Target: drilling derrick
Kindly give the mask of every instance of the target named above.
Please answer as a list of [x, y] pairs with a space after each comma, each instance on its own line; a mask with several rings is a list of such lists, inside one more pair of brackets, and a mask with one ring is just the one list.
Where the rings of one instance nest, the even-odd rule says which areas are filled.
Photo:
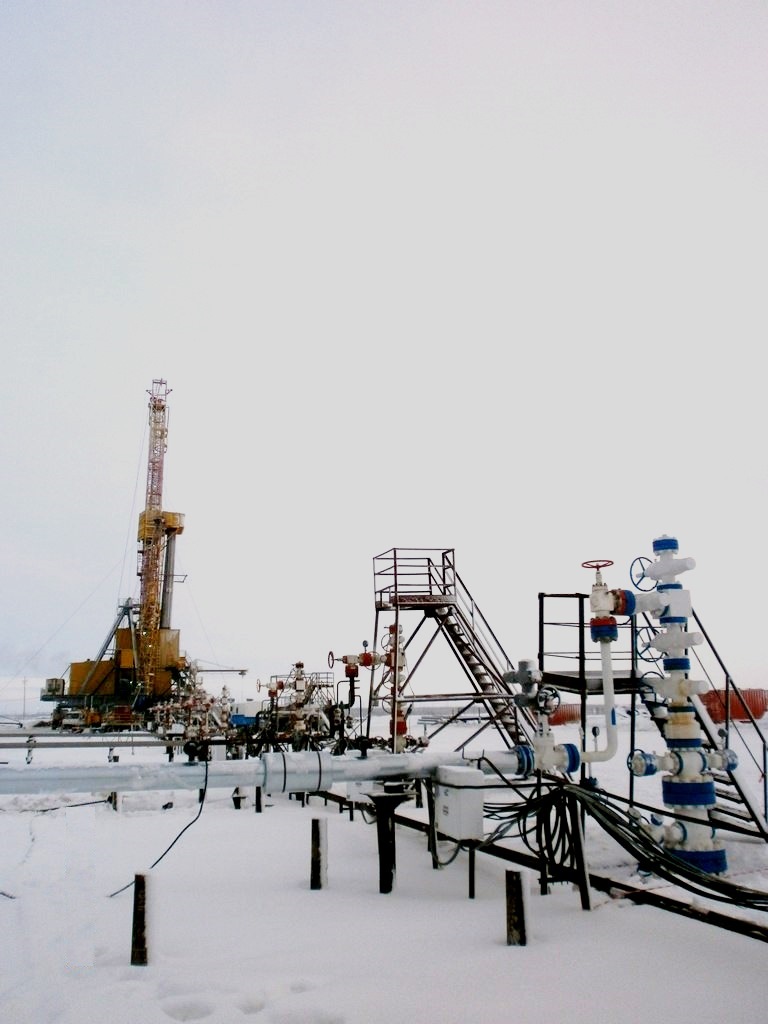
[[138, 574], [141, 582], [137, 652], [137, 680], [136, 701], [149, 701], [158, 696], [158, 674], [163, 656], [162, 631], [169, 629], [174, 572], [175, 536], [183, 531], [183, 515], [162, 510], [164, 458], [167, 447], [168, 419], [167, 396], [169, 392], [166, 380], [155, 379], [150, 390], [148, 464], [145, 509], [140, 515], [138, 528], [139, 558]]

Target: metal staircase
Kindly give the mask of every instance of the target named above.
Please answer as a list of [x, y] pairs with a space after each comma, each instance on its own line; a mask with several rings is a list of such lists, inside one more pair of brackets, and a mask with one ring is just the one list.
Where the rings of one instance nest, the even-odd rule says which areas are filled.
[[531, 741], [535, 727], [533, 719], [527, 709], [518, 708], [513, 698], [520, 688], [504, 679], [515, 667], [455, 569], [454, 549], [393, 548], [374, 558], [374, 577], [377, 636], [380, 614], [394, 612], [396, 624], [400, 625], [403, 612], [420, 612], [422, 617], [404, 642], [406, 651], [415, 647], [417, 636], [428, 622], [433, 627], [431, 636], [414, 662], [402, 687], [403, 692], [411, 688], [413, 678], [435, 638], [442, 634], [461, 666], [470, 685], [471, 693], [431, 695], [428, 699], [448, 700], [467, 699], [467, 707], [479, 705], [483, 710], [487, 725], [494, 726], [508, 747]]

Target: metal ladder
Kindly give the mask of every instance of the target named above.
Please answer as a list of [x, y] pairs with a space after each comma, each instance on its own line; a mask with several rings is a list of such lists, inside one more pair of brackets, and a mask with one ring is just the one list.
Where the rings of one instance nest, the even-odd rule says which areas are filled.
[[[434, 624], [436, 632], [427, 645], [427, 650], [437, 634], [442, 635], [460, 664], [489, 721], [497, 730], [507, 746], [531, 742], [536, 725], [529, 711], [517, 707], [513, 698], [520, 688], [505, 678], [515, 667], [455, 569], [454, 549], [393, 548], [374, 558], [374, 576], [377, 619], [381, 612], [394, 610], [398, 620], [401, 612], [420, 611], [423, 617], [405, 642], [406, 650], [427, 620]], [[425, 650], [410, 672], [404, 686], [412, 679], [424, 656]]]

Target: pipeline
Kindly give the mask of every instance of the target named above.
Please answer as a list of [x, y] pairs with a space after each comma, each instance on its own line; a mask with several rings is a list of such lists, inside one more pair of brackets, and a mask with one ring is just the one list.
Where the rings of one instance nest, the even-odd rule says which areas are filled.
[[[426, 752], [395, 754], [388, 753], [361, 755], [358, 750], [335, 756], [326, 751], [273, 752], [245, 760], [132, 765], [108, 764], [103, 766], [3, 767], [0, 771], [0, 795], [47, 793], [80, 793], [194, 789], [202, 789], [207, 781], [208, 788], [259, 787], [266, 792], [319, 792], [339, 783], [409, 778], [420, 779], [433, 777], [441, 766], [468, 766], [475, 763], [487, 772], [498, 771], [512, 776], [527, 775], [532, 768], [532, 755], [529, 747], [522, 746], [481, 755], [471, 759], [458, 752]], [[496, 768], [486, 767], [491, 761]]]

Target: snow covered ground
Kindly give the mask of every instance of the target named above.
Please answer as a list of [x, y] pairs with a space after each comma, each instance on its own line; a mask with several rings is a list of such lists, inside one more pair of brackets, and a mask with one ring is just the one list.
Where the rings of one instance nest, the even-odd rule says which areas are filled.
[[[578, 891], [562, 883], [541, 896], [536, 878], [526, 872], [528, 944], [514, 947], [506, 942], [505, 861], [477, 854], [475, 898], [469, 898], [467, 853], [435, 871], [422, 834], [403, 826], [396, 829], [397, 869], [393, 892], [379, 892], [376, 828], [357, 811], [353, 818], [315, 796], [306, 802], [272, 794], [257, 814], [252, 793], [238, 810], [228, 789], [209, 789], [201, 809], [196, 790], [125, 793], [114, 810], [104, 793], [0, 796], [1, 853], [0, 864], [0, 1019], [18, 1024], [70, 1024], [196, 1021], [241, 1024], [251, 1019], [278, 1024], [383, 1024], [397, 1018], [451, 1024], [469, 1020], [498, 1024], [509, 1021], [632, 1024], [647, 1018], [754, 1024], [768, 1014], [767, 944], [705, 923], [592, 891], [592, 910], [583, 911]], [[729, 878], [768, 891], [768, 853], [763, 846], [742, 843], [729, 850]], [[660, 878], [638, 876], [630, 857], [609, 841], [588, 833], [590, 869], [610, 868], [662, 892], [669, 888]], [[133, 887], [136, 873], [147, 880], [147, 966], [131, 966]], [[327, 821], [327, 885], [320, 890], [310, 889], [312, 818]], [[107, 766], [107, 749], [36, 751], [32, 766], [73, 762]], [[129, 745], [116, 751], [123, 765], [165, 762], [163, 752]], [[603, 784], [625, 778], [626, 732], [618, 756], [598, 773]], [[4, 750], [0, 760], [22, 768], [25, 752]], [[439, 741], [446, 749], [455, 746], [456, 730]]]

